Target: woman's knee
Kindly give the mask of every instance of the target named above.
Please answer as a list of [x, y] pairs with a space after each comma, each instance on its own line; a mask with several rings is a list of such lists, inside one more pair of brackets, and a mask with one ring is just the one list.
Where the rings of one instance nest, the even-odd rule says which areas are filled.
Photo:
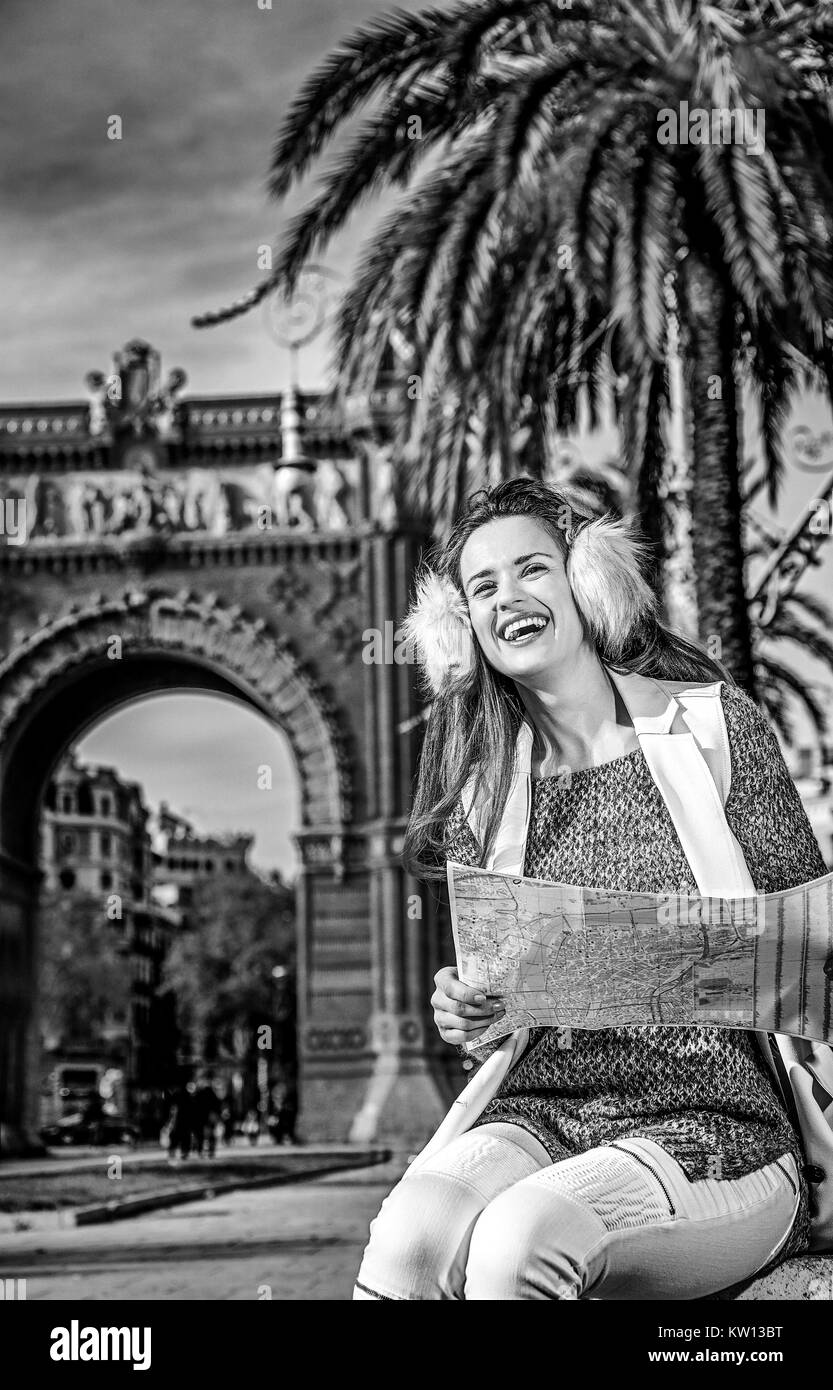
[[442, 1173], [425, 1172], [405, 1176], [389, 1194], [370, 1226], [370, 1234], [357, 1279], [358, 1286], [384, 1297], [398, 1299], [439, 1299], [460, 1298], [468, 1235], [477, 1213], [472, 1211], [460, 1184]]
[[591, 1212], [572, 1199], [531, 1182], [525, 1182], [499, 1196], [485, 1208], [472, 1233], [466, 1269], [465, 1300], [504, 1301], [538, 1299], [578, 1299], [587, 1283], [587, 1253], [599, 1239], [598, 1223]]

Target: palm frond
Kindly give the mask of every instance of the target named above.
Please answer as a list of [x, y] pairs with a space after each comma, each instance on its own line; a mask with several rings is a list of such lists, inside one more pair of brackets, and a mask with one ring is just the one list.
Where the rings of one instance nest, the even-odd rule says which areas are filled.
[[824, 708], [804, 681], [790, 668], [786, 666], [771, 655], [767, 653], [759, 655], [758, 662], [759, 670], [763, 673], [765, 689], [774, 686], [779, 693], [788, 693], [804, 708], [811, 721], [819, 739], [824, 741], [828, 732], [828, 716]]
[[778, 640], [792, 642], [826, 665], [833, 674], [833, 642], [821, 631], [805, 622], [794, 613], [777, 612], [766, 630], [767, 640]]
[[790, 715], [788, 699], [782, 687], [769, 678], [764, 668], [759, 665], [756, 670], [756, 682], [760, 701], [766, 713], [787, 746], [793, 747], [795, 743], [795, 725]]
[[784, 603], [787, 612], [794, 608], [828, 628], [833, 629], [833, 608], [824, 600], [817, 595], [804, 590], [795, 590]]
[[[481, 45], [489, 32], [502, 25], [502, 38], [511, 37], [513, 21], [521, 33], [541, 18], [551, 20], [548, 4], [527, 0], [467, 0], [450, 9], [430, 9], [411, 14], [398, 9], [380, 16], [342, 41], [308, 78], [289, 109], [272, 153], [270, 191], [275, 198], [284, 197], [293, 181], [301, 177], [342, 123], [391, 83], [400, 85], [437, 70], [448, 72], [457, 93], [464, 90], [477, 69]], [[587, 16], [587, 9], [579, 3], [566, 12], [571, 20]]]

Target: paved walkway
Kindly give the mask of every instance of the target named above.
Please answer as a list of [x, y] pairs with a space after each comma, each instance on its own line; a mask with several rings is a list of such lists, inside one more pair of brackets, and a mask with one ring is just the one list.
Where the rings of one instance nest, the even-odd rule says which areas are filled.
[[405, 1153], [390, 1163], [284, 1187], [236, 1193], [104, 1226], [19, 1232], [0, 1236], [0, 1278], [26, 1279], [28, 1300], [260, 1300], [349, 1300], [370, 1221], [407, 1164]]
[[[0, 1278], [26, 1279], [28, 1300], [221, 1300], [349, 1301], [370, 1221], [407, 1164], [404, 1152], [389, 1163], [277, 1188], [243, 1191], [108, 1225], [51, 1230], [34, 1230], [0, 1235]], [[833, 1258], [793, 1260], [743, 1294], [742, 1299], [833, 1300]]]
[[[157, 1144], [134, 1149], [123, 1145], [51, 1149], [46, 1157], [40, 1155], [32, 1158], [0, 1160], [0, 1186], [4, 1178], [53, 1176], [58, 1174], [88, 1171], [92, 1172], [107, 1166], [111, 1155], [119, 1155], [124, 1167], [139, 1164], [165, 1162], [166, 1152]], [[257, 1160], [289, 1155], [296, 1153], [313, 1158], [349, 1153], [352, 1147], [366, 1151], [373, 1145], [321, 1144], [277, 1145], [269, 1138], [264, 1136], [257, 1146], [239, 1141], [230, 1146], [219, 1145], [213, 1163], [220, 1168], [225, 1160]], [[179, 1164], [179, 1171], [186, 1172], [190, 1163], [197, 1161], [195, 1157]]]

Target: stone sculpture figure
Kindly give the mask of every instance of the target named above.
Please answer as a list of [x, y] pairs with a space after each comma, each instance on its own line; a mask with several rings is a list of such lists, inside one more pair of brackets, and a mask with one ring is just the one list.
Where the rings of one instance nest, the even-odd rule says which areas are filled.
[[228, 493], [224, 485], [218, 479], [217, 486], [217, 494], [210, 529], [212, 535], [219, 536], [227, 534], [232, 528], [232, 523]]
[[133, 509], [130, 491], [116, 488], [110, 500], [110, 508], [107, 523], [107, 531], [112, 534], [121, 534], [125, 531]]
[[341, 500], [346, 498], [348, 490], [346, 482], [336, 464], [330, 460], [324, 459], [318, 461], [314, 481], [314, 505], [317, 523], [320, 528], [326, 530], [340, 530], [349, 528], [349, 519]]
[[89, 395], [89, 408], [88, 431], [92, 437], [101, 438], [109, 436], [109, 423], [107, 409], [109, 378], [99, 371], [92, 371], [87, 373], [84, 379]]
[[66, 526], [64, 504], [60, 489], [55, 482], [50, 481], [44, 483], [42, 491], [42, 509], [40, 521], [41, 534], [51, 538], [56, 538], [64, 535]]
[[395, 529], [398, 521], [398, 512], [395, 494], [395, 470], [389, 448], [377, 451], [374, 473], [374, 499], [373, 506], [374, 516], [384, 529]]
[[306, 470], [289, 466], [277, 466], [274, 471], [270, 501], [274, 520], [279, 527], [290, 528], [293, 524], [304, 531], [315, 529], [315, 523], [304, 505], [309, 476]]
[[[25, 523], [27, 537], [31, 538], [37, 535], [39, 520], [39, 506], [41, 482], [38, 474], [31, 474], [26, 478], [23, 490], [23, 495], [25, 499], [26, 515]], [[21, 495], [14, 484], [14, 495]]]
[[184, 498], [178, 483], [170, 482], [164, 486], [162, 503], [166, 516], [171, 527], [176, 530], [180, 529], [183, 524], [183, 508]]
[[203, 475], [201, 471], [196, 469], [190, 469], [185, 484], [182, 502], [182, 523], [186, 530], [193, 531], [205, 529], [201, 498], [201, 488], [203, 480]]
[[67, 534], [75, 536], [83, 536], [88, 530], [88, 514], [85, 504], [86, 484], [82, 478], [74, 477], [67, 480], [64, 486], [63, 495]]
[[155, 400], [155, 422], [160, 440], [168, 442], [177, 442], [181, 437], [178, 418], [179, 413], [177, 397], [187, 381], [186, 373], [180, 368], [173, 368]]

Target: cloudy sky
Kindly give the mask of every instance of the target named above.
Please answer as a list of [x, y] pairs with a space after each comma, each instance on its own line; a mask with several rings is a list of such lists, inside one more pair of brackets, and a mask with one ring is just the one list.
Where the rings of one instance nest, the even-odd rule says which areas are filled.
[[[111, 352], [132, 337], [144, 337], [162, 351], [164, 365], [185, 367], [193, 393], [265, 391], [281, 385], [287, 368], [283, 352], [271, 339], [260, 310], [213, 331], [190, 328], [191, 315], [234, 301], [262, 276], [256, 264], [257, 247], [278, 242], [285, 218], [300, 207], [296, 196], [288, 208], [270, 202], [265, 189], [270, 153], [282, 114], [306, 74], [350, 30], [387, 6], [368, 0], [272, 0], [271, 10], [248, 0], [2, 0], [4, 113], [0, 139], [4, 213], [0, 244], [0, 283], [6, 323], [14, 327], [15, 349], [0, 362], [0, 400], [82, 399], [85, 371], [108, 368]], [[324, 262], [347, 271], [368, 223], [361, 215]], [[324, 380], [327, 353], [319, 344], [305, 351], [302, 374], [308, 387]], [[123, 139], [107, 139], [108, 117], [122, 117]], [[414, 0], [400, 0], [399, 9], [419, 9]]]
[[[257, 247], [278, 244], [282, 228], [311, 190], [301, 189], [286, 208], [269, 202], [265, 189], [270, 150], [287, 105], [306, 75], [347, 32], [388, 6], [369, 0], [272, 0], [272, 9], [245, 0], [2, 0], [4, 120], [0, 126], [0, 166], [3, 170], [3, 217], [0, 223], [0, 284], [8, 348], [0, 359], [0, 401], [83, 399], [83, 375], [109, 366], [111, 352], [133, 336], [145, 337], [162, 352], [163, 368], [185, 367], [189, 394], [268, 391], [286, 384], [286, 356], [272, 340], [260, 310], [212, 331], [191, 329], [191, 315], [229, 303], [258, 280]], [[286, 835], [294, 814], [292, 793], [265, 805], [246, 778], [269, 730], [249, 710], [213, 699], [177, 696], [122, 711], [85, 740], [84, 752], [146, 782], [150, 797], [190, 811], [201, 829], [250, 828], [256, 832], [259, 863], [287, 867], [294, 857]], [[322, 259], [346, 275], [375, 214], [362, 211]], [[784, 490], [779, 519], [784, 525], [803, 512], [819, 478], [793, 471]], [[300, 379], [308, 389], [323, 384], [326, 374], [326, 341], [305, 349]], [[286, 788], [294, 775], [282, 735], [268, 734], [283, 770], [275, 785]], [[803, 402], [796, 416], [829, 427], [827, 408]], [[830, 590], [830, 555], [810, 586]], [[122, 140], [107, 139], [108, 121], [116, 114], [122, 121]], [[399, 0], [399, 8], [419, 10], [422, 0]]]
[[[277, 867], [285, 877], [293, 878], [299, 864], [289, 833], [300, 825], [300, 791], [293, 757], [286, 737], [249, 706], [215, 695], [158, 695], [133, 704], [109, 716], [80, 741], [77, 752], [84, 763], [116, 766], [124, 776], [143, 785], [147, 804], [155, 811], [162, 801], [191, 821], [200, 833], [251, 832], [255, 837], [250, 861], [262, 871]], [[271, 788], [259, 773], [265, 766], [271, 770]]]

